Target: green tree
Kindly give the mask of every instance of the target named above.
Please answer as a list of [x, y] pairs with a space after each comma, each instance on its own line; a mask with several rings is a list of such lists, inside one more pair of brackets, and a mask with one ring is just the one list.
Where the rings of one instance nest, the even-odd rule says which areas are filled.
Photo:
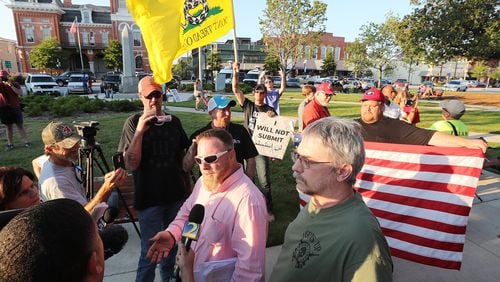
[[367, 57], [367, 49], [365, 44], [358, 39], [357, 38], [354, 42], [349, 44], [346, 48], [347, 57], [345, 61], [347, 66], [353, 69], [355, 77], [360, 77], [364, 75], [370, 66], [370, 62]]
[[192, 68], [190, 67], [192, 64], [192, 57], [185, 58], [184, 56], [184, 58], [180, 58], [177, 62], [178, 63], [173, 66], [173, 74], [177, 75], [184, 79], [189, 78], [189, 70]]
[[336, 69], [337, 66], [335, 61], [334, 58], [333, 52], [327, 52], [324, 59], [323, 58], [323, 63], [321, 68], [322, 70], [322, 75], [327, 76], [331, 76], [335, 75]]
[[220, 56], [220, 54], [221, 53], [213, 51], [215, 52], [210, 52], [207, 59], [207, 62], [211, 71], [215, 71], [219, 72], [222, 67], [222, 63]]
[[378, 70], [378, 81], [380, 82], [384, 75], [385, 70], [389, 71], [394, 69], [395, 61], [401, 57], [401, 50], [397, 44], [396, 36], [397, 28], [399, 27], [398, 22], [398, 18], [390, 14], [385, 17], [387, 17], [385, 22], [380, 24], [370, 23], [361, 27], [360, 41], [366, 46], [366, 57], [368, 61], [368, 65]]
[[32, 49], [30, 53], [30, 63], [36, 68], [42, 70], [50, 69], [51, 74], [53, 69], [57, 68], [57, 64], [58, 60], [62, 62], [61, 53], [61, 48], [59, 44], [55, 38], [49, 38], [44, 40], [39, 44]]
[[406, 31], [404, 39], [407, 44], [418, 46], [426, 62], [432, 63], [445, 62], [455, 58], [466, 58], [470, 60], [481, 60], [498, 59], [500, 54], [500, 35], [498, 31], [500, 27], [498, 0], [412, 0], [411, 3], [416, 6], [412, 13], [404, 17]]
[[259, 18], [260, 29], [267, 47], [267, 53], [278, 58], [282, 69], [286, 69], [287, 65], [292, 64], [292, 69], [297, 61], [303, 57], [303, 47], [307, 45], [311, 46], [318, 44], [319, 40], [325, 29], [326, 15], [327, 4], [317, 0], [309, 1], [311, 0], [266, 0], [266, 7], [263, 11], [263, 16]]
[[264, 67], [265, 70], [270, 72], [274, 74], [277, 74], [279, 69], [280, 69], [281, 65], [279, 58], [275, 56], [271, 55], [268, 54], [266, 57]]
[[490, 68], [483, 62], [478, 62], [472, 71], [472, 76], [477, 78], [478, 80], [481, 79], [488, 78], [490, 73]]
[[104, 61], [106, 68], [115, 70], [116, 71], [122, 70], [123, 66], [123, 62], [122, 47], [121, 43], [117, 40], [113, 40], [115, 39], [109, 41], [109, 45], [108, 46], [104, 51]]

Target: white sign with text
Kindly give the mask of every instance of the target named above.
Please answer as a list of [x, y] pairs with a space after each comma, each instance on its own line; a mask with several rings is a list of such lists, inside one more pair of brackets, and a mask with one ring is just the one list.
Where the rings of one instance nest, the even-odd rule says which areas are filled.
[[293, 132], [293, 119], [277, 116], [270, 118], [267, 113], [259, 113], [253, 133], [252, 139], [260, 155], [262, 155], [278, 159], [283, 159], [285, 153]]

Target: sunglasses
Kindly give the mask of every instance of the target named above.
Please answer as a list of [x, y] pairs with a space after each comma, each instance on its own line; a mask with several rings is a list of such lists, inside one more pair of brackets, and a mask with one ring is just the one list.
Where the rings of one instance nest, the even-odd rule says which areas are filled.
[[231, 150], [231, 149], [225, 151], [217, 153], [213, 155], [203, 156], [195, 156], [194, 158], [197, 164], [200, 165], [204, 162], [208, 164], [211, 164], [217, 162], [219, 158]]
[[150, 93], [150, 95], [146, 96], [144, 96], [144, 98], [150, 100], [154, 98], [158, 99], [162, 97], [162, 93], [157, 91], [153, 91], [155, 92]]

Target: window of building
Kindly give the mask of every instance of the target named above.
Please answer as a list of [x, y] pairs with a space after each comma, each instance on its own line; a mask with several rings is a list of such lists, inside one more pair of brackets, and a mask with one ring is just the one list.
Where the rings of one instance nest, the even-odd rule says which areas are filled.
[[135, 47], [140, 47], [141, 45], [141, 34], [139, 28], [135, 25], [132, 26], [133, 45]]
[[44, 40], [50, 38], [51, 38], [51, 27], [45, 26], [44, 26], [42, 30], [43, 32], [43, 38]]
[[90, 32], [89, 38], [90, 44], [90, 45], [94, 46], [92, 45], [95, 45], [95, 39], [94, 32]]
[[34, 36], [34, 32], [33, 27], [26, 27], [24, 28], [25, 34], [25, 39], [27, 43], [34, 43], [35, 41]]
[[91, 11], [87, 10], [83, 10], [85, 11], [82, 11], [82, 22], [85, 23], [92, 23], [91, 18]]
[[333, 56], [334, 52], [334, 48], [332, 47], [328, 47], [328, 52], [332, 54]]
[[73, 33], [69, 32], [69, 29], [68, 32], [68, 37], [69, 43], [74, 44], [75, 42], [75, 33]]
[[121, 8], [125, 9], [127, 8], [126, 3], [126, 1], [124, 0], [119, 0], [118, 3], [118, 7]]
[[310, 48], [311, 47], [307, 46], [305, 48], [305, 58], [306, 58], [310, 59], [311, 57]]
[[340, 47], [335, 47], [335, 61], [339, 61], [340, 59]]
[[317, 58], [318, 50], [319, 48], [318, 47], [314, 47], [313, 49], [312, 58], [315, 59]]
[[135, 59], [135, 68], [138, 69], [142, 69], [143, 67], [142, 56], [136, 56]]
[[321, 49], [321, 53], [320, 58], [323, 59], [324, 59], [326, 55], [326, 50], [328, 49], [324, 46], [322, 46]]
[[102, 34], [101, 32], [102, 40], [102, 44], [106, 46], [108, 45], [108, 32], [103, 32]]
[[43, 23], [49, 23], [49, 19], [45, 18], [42, 18], [41, 21]]
[[21, 20], [21, 22], [27, 23], [31, 23], [32, 21], [32, 19], [31, 18], [23, 17]]
[[89, 33], [87, 32], [82, 32], [82, 43], [83, 45], [87, 45], [89, 42]]

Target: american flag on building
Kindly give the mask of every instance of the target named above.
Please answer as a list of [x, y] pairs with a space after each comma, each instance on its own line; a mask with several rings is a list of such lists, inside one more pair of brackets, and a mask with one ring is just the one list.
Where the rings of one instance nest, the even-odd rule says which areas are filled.
[[[359, 191], [367, 205], [379, 221], [383, 232], [389, 244], [393, 256], [420, 263], [450, 269], [460, 269], [461, 265], [467, 222], [483, 165], [484, 154], [478, 149], [451, 148], [365, 142], [366, 156], [365, 165], [357, 177], [355, 188]], [[304, 206], [307, 201], [307, 196], [301, 195], [301, 205]]]

